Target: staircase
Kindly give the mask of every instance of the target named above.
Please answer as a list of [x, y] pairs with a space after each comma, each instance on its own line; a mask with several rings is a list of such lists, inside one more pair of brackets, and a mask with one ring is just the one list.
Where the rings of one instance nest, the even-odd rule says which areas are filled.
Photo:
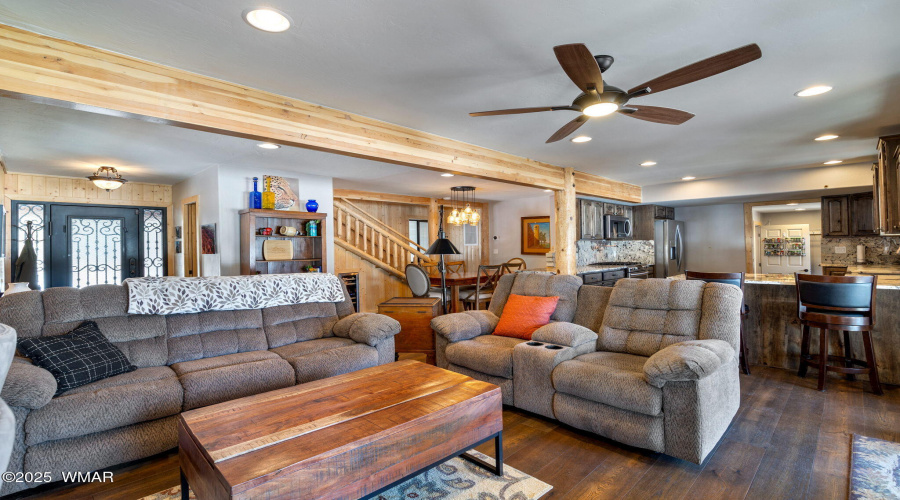
[[420, 263], [430, 261], [425, 248], [413, 242], [406, 236], [377, 219], [345, 198], [334, 198], [335, 244], [393, 275], [401, 279], [405, 279], [405, 266], [410, 263]]

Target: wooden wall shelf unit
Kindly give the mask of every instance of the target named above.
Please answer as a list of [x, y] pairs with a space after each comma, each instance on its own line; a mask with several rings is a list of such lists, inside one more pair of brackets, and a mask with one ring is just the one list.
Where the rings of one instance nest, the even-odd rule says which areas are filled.
[[[257, 209], [240, 211], [241, 241], [241, 275], [296, 273], [305, 272], [305, 267], [311, 265], [325, 270], [327, 266], [324, 235], [329, 214]], [[289, 260], [265, 260], [261, 252], [264, 241], [275, 239], [291, 241], [293, 249], [293, 258]], [[306, 232], [306, 223], [313, 220], [318, 222], [318, 236], [284, 236], [277, 233], [281, 226], [292, 226]], [[260, 228], [273, 228], [273, 235], [258, 235]]]

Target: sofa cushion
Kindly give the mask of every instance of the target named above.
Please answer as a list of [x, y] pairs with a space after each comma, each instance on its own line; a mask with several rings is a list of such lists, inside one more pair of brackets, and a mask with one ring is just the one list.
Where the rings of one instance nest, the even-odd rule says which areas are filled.
[[8, 325], [15, 329], [19, 339], [40, 336], [44, 320], [44, 314], [42, 292], [38, 291], [30, 291], [0, 296], [0, 323]]
[[553, 370], [552, 377], [554, 387], [559, 392], [618, 408], [653, 416], [660, 415], [662, 411], [662, 390], [647, 383], [644, 378], [643, 367], [648, 358], [624, 353], [604, 352], [594, 352], [579, 356], [574, 359], [562, 363]]
[[493, 332], [494, 335], [510, 337], [527, 340], [531, 340], [533, 333], [539, 328], [548, 324], [551, 316], [556, 308], [559, 300], [559, 296], [547, 297], [524, 296], [510, 294], [501, 317]]
[[168, 341], [168, 364], [252, 351], [264, 351], [268, 347], [263, 329], [262, 315], [260, 310], [238, 310], [236, 311], [211, 311], [198, 313], [171, 315], [166, 317]]
[[[700, 281], [668, 280], [664, 279], [624, 279], [617, 282], [610, 297], [598, 338], [598, 350], [649, 356], [663, 348], [682, 341], [698, 339], [699, 334], [704, 283]], [[738, 313], [737, 307], [733, 313]]]
[[472, 339], [451, 344], [446, 350], [446, 357], [451, 363], [494, 376], [510, 379], [513, 377], [513, 348], [526, 340], [492, 335], [483, 335]]
[[299, 304], [270, 307], [262, 309], [262, 317], [269, 349], [302, 341], [306, 341], [331, 336], [333, 327], [338, 319], [335, 303], [305, 303]]
[[303, 356], [327, 350], [356, 344], [353, 340], [339, 337], [329, 337], [325, 338], [312, 340], [290, 344], [269, 350], [286, 359]]
[[293, 368], [297, 383], [304, 383], [351, 372], [378, 365], [378, 352], [376, 348], [363, 344], [353, 343], [353, 344], [289, 358], [287, 360]]
[[289, 364], [275, 353], [267, 351], [251, 351], [178, 363], [171, 365], [184, 390], [184, 398], [183, 411], [290, 386], [294, 384], [294, 373]]
[[178, 414], [182, 407], [182, 388], [172, 370], [167, 367], [149, 367], [97, 381], [68, 391], [50, 401], [47, 405], [30, 413], [26, 422], [26, 442], [29, 446], [48, 441], [85, 435]]
[[130, 363], [123, 353], [108, 340], [93, 321], [86, 321], [65, 335], [22, 339], [18, 344], [20, 351], [36, 365], [50, 372], [57, 381], [57, 395], [68, 390], [99, 380], [135, 370], [135, 366]]

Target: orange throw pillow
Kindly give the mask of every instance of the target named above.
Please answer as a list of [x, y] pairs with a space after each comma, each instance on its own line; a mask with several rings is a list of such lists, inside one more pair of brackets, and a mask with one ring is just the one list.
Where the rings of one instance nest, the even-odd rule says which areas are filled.
[[558, 296], [547, 297], [525, 296], [511, 294], [508, 298], [498, 324], [493, 333], [495, 335], [531, 340], [533, 333], [539, 328], [549, 323], [551, 316], [555, 310], [559, 300]]

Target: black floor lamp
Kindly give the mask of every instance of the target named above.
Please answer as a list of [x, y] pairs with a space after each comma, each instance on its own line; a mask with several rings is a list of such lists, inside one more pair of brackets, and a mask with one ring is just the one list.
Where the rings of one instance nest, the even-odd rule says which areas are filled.
[[444, 260], [444, 255], [455, 255], [460, 253], [459, 251], [450, 240], [446, 238], [443, 228], [444, 205], [439, 206], [439, 222], [438, 239], [434, 241], [425, 253], [429, 255], [440, 255], [438, 267], [441, 277], [441, 293], [443, 313], [447, 315], [446, 282]]

